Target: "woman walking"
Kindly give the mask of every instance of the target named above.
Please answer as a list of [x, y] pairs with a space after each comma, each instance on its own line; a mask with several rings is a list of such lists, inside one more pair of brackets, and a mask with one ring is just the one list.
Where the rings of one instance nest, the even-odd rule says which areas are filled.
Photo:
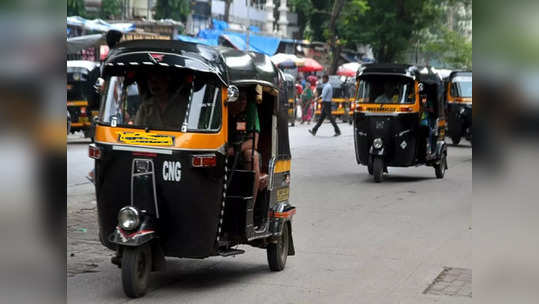
[[302, 112], [301, 125], [305, 122], [310, 122], [312, 114], [312, 110], [311, 108], [313, 96], [313, 92], [311, 88], [311, 84], [308, 82], [306, 82], [305, 87], [302, 94], [301, 95], [301, 100]]

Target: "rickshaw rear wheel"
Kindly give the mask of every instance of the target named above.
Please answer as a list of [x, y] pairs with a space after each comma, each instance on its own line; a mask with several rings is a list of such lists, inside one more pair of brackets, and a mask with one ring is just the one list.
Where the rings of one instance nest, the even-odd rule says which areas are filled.
[[452, 142], [454, 145], [458, 145], [460, 143], [461, 139], [461, 137], [459, 136], [452, 136], [451, 138]]
[[435, 165], [435, 171], [436, 177], [440, 179], [444, 177], [446, 168], [447, 166], [447, 157], [445, 153], [443, 153], [442, 157], [439, 163], [440, 164]]
[[289, 244], [289, 232], [288, 223], [284, 223], [282, 233], [277, 243], [272, 243], [267, 246], [267, 256], [269, 267], [271, 271], [279, 271], [284, 270], [288, 254]]
[[377, 157], [373, 159], [373, 174], [375, 182], [378, 183], [382, 181], [383, 179], [384, 164], [382, 159], [378, 157]]
[[121, 266], [122, 268], [122, 282], [124, 293], [131, 298], [136, 298], [144, 296], [146, 294], [148, 285], [149, 278], [152, 267], [151, 249], [149, 245], [148, 244], [138, 247], [126, 247], [123, 249]]

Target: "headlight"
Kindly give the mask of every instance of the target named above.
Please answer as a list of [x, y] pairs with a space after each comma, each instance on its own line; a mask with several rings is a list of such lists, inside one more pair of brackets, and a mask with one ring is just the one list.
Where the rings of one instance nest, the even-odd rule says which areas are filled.
[[73, 73], [73, 80], [78, 81], [81, 79], [81, 74], [79, 73]]
[[379, 149], [382, 148], [383, 144], [383, 142], [381, 138], [375, 138], [373, 141], [373, 146], [375, 149]]
[[137, 228], [139, 226], [140, 222], [139, 212], [136, 208], [129, 206], [127, 206], [122, 208], [119, 212], [118, 217], [118, 224], [122, 229], [127, 230], [133, 230]]

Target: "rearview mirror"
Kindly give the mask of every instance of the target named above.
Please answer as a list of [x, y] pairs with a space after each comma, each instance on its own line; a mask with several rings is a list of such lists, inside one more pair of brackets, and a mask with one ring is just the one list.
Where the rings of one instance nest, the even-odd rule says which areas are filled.
[[239, 97], [239, 89], [238, 87], [234, 85], [231, 85], [228, 87], [227, 102], [230, 103], [237, 101]]
[[98, 94], [101, 94], [103, 89], [104, 83], [105, 82], [103, 78], [99, 77], [94, 85], [95, 92]]

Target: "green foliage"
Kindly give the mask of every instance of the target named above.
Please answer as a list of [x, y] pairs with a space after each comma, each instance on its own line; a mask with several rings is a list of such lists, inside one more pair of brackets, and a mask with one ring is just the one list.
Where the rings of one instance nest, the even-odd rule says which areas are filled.
[[447, 67], [465, 69], [472, 69], [472, 42], [468, 40], [461, 34], [443, 27], [441, 35], [437, 36], [439, 39], [432, 40], [422, 45], [421, 51], [431, 59], [436, 59]]
[[113, 19], [121, 15], [121, 0], [102, 0], [101, 9], [99, 14], [100, 18], [107, 19]]
[[190, 12], [190, 0], [158, 0], [155, 7], [155, 14], [154, 19], [169, 19], [178, 20], [185, 23]]
[[305, 39], [309, 39], [312, 37], [313, 33], [310, 25], [313, 12], [313, 5], [311, 0], [289, 0], [288, 4], [290, 7], [292, 12], [295, 12], [298, 16], [299, 34], [301, 36], [296, 38]]
[[368, 0], [368, 13], [358, 17], [350, 16], [348, 22], [354, 25], [352, 30], [348, 29], [352, 41], [370, 45], [373, 49], [374, 56], [378, 62], [393, 62], [401, 60], [403, 54], [409, 47], [422, 30], [437, 20], [441, 15], [441, 10], [438, 0], [424, 0], [420, 1], [414, 0]]
[[83, 17], [87, 15], [86, 14], [84, 3], [84, 0], [67, 0], [67, 16], [79, 16]]

